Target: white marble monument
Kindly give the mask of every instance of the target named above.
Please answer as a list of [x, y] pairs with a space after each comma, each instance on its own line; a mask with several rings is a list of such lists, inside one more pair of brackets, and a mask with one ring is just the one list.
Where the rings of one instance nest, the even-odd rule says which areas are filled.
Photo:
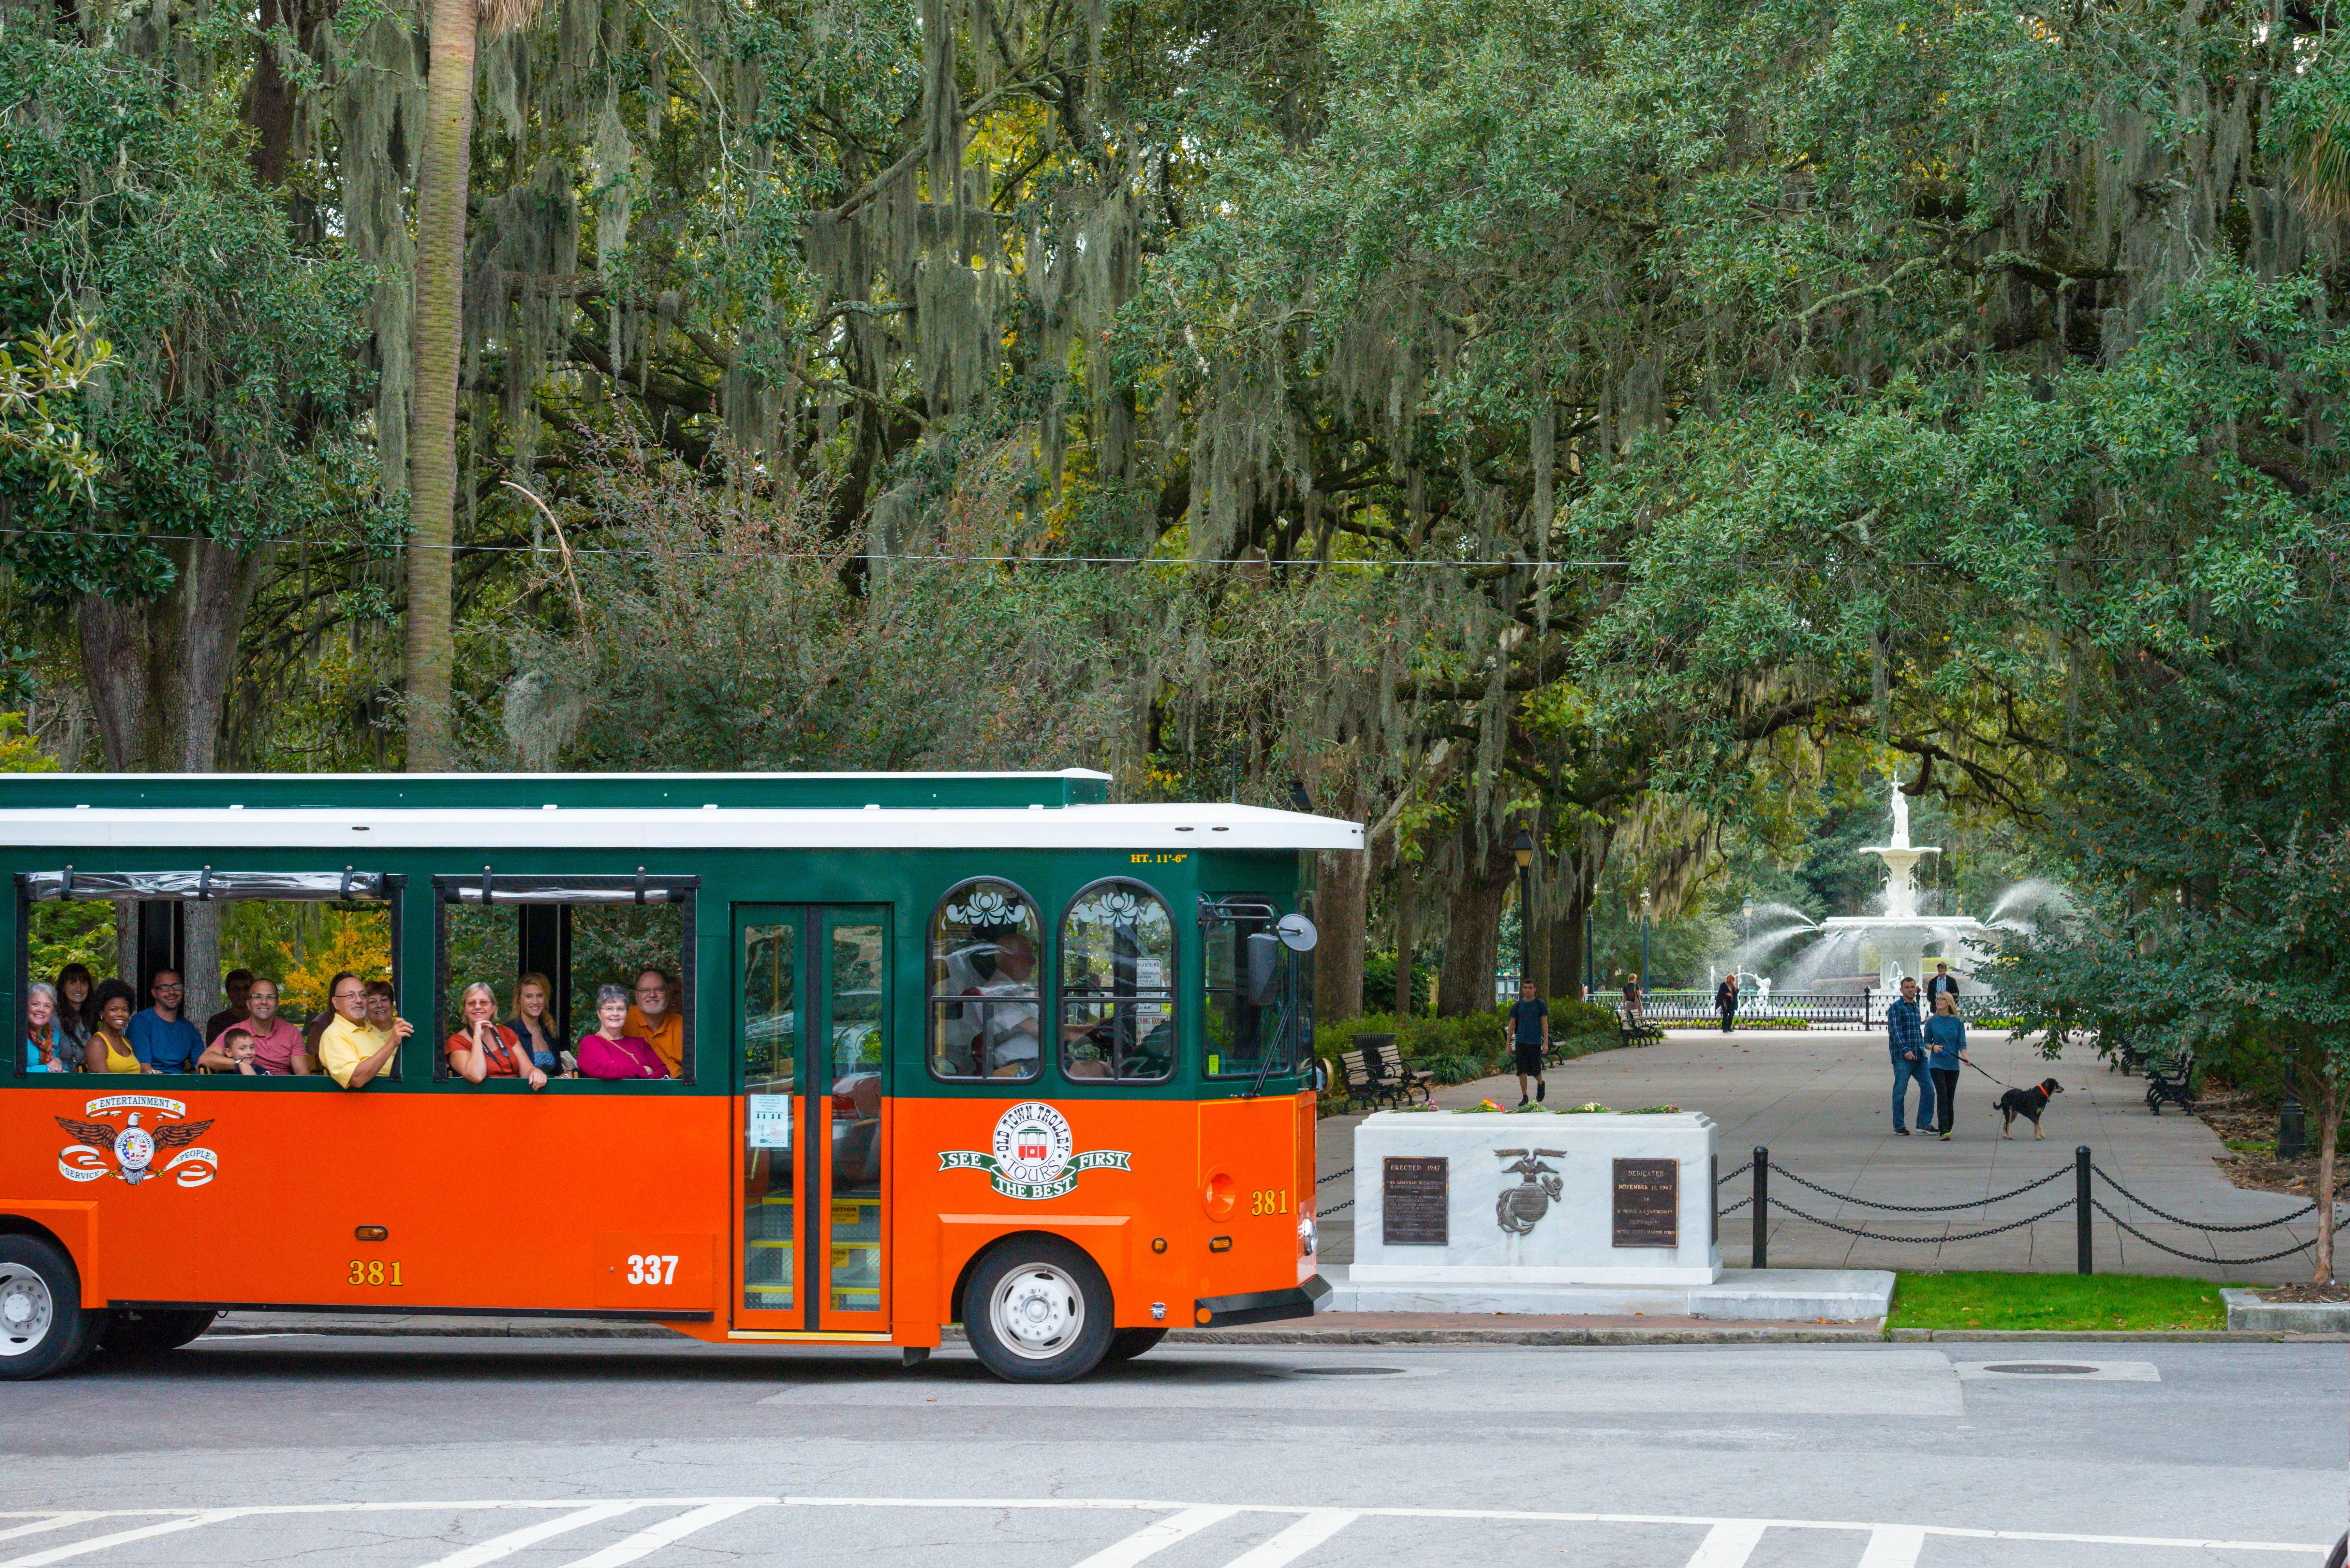
[[1357, 1288], [1430, 1286], [1461, 1289], [1575, 1286], [1686, 1287], [1711, 1285], [1722, 1274], [1714, 1204], [1716, 1127], [1700, 1113], [1498, 1114], [1439, 1112], [1377, 1112], [1355, 1129], [1355, 1259], [1347, 1277]]

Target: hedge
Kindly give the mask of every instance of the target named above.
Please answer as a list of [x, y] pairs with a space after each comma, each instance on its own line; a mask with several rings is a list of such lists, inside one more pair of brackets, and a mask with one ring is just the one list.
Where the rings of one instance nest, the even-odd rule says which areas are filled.
[[[1492, 1012], [1453, 1017], [1400, 1016], [1390, 1013], [1369, 1013], [1338, 1023], [1316, 1024], [1315, 1054], [1335, 1062], [1353, 1046], [1357, 1034], [1393, 1034], [1408, 1066], [1430, 1073], [1439, 1085], [1457, 1084], [1511, 1071], [1512, 1056], [1506, 1037], [1506, 1017]], [[1617, 1015], [1606, 1005], [1563, 1000], [1551, 1002], [1552, 1038], [1566, 1057], [1574, 1058], [1618, 1044]]]

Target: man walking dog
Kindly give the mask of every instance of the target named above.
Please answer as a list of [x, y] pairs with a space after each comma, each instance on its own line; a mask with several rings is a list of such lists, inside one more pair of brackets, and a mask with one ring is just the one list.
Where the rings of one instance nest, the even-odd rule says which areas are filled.
[[1936, 1095], [1927, 1064], [1916, 981], [1906, 977], [1900, 981], [1900, 996], [1887, 1010], [1889, 1051], [1894, 1075], [1891, 1102], [1894, 1131], [1899, 1136], [1909, 1136], [1905, 1116], [1908, 1082], [1915, 1078], [1918, 1091], [1917, 1124], [1921, 1131], [1932, 1131]]

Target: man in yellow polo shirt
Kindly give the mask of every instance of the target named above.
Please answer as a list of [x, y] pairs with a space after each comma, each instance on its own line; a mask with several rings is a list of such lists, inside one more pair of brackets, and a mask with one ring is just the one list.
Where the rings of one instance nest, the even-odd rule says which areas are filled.
[[359, 1089], [394, 1067], [399, 1042], [413, 1033], [413, 1026], [406, 1020], [395, 1017], [390, 1029], [378, 1029], [367, 1023], [367, 988], [358, 976], [346, 971], [336, 975], [330, 986], [330, 1002], [335, 1016], [320, 1038], [317, 1052], [324, 1069], [342, 1088]]
[[638, 974], [625, 1027], [628, 1033], [646, 1041], [666, 1066], [671, 1080], [682, 1080], [684, 1039], [681, 1016], [676, 1010], [675, 986], [664, 971], [649, 967]]

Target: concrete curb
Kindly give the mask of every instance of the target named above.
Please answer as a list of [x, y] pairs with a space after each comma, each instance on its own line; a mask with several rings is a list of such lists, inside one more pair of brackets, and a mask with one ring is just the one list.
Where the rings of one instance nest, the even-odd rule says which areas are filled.
[[[1883, 1330], [1874, 1323], [1851, 1325], [1722, 1327], [1719, 1329], [1608, 1327], [1584, 1329], [1439, 1328], [1306, 1330], [1303, 1329], [1172, 1330], [1167, 1344], [1279, 1346], [1416, 1345], [1544, 1346], [1629, 1345], [1711, 1345], [1881, 1342]], [[536, 1324], [491, 1320], [480, 1323], [396, 1324], [234, 1324], [214, 1329], [202, 1337], [216, 1341], [290, 1336], [399, 1340], [477, 1338], [582, 1341], [676, 1341], [683, 1337], [654, 1325]], [[949, 1326], [941, 1337], [949, 1345], [962, 1343], [962, 1330]]]
[[2334, 1337], [2350, 1334], [2350, 1303], [2271, 1303], [2262, 1300], [2255, 1290], [2227, 1289], [2221, 1292], [2230, 1329], [2236, 1330]]
[[2314, 1343], [2350, 1341], [2350, 1333], [2309, 1333], [2229, 1330], [2172, 1331], [2030, 1331], [1942, 1330], [1897, 1327], [1887, 1332], [1887, 1340], [1902, 1343]]

